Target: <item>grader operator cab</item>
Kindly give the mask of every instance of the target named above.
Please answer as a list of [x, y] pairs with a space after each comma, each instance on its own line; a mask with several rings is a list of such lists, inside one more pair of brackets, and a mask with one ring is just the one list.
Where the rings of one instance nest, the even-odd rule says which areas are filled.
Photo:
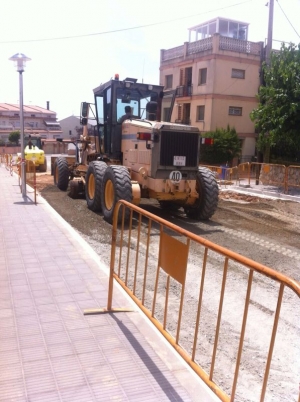
[[[128, 78], [122, 81], [116, 77], [94, 89], [95, 103], [95, 116], [97, 123], [97, 133], [93, 136], [87, 135], [87, 125], [92, 105], [84, 102], [81, 108], [81, 123], [83, 127], [83, 133], [81, 137], [81, 147], [76, 164], [69, 167], [65, 157], [60, 157], [55, 161], [54, 176], [55, 184], [62, 190], [67, 190], [70, 183], [70, 195], [75, 198], [79, 192], [84, 192], [89, 210], [103, 212], [104, 217], [108, 222], [112, 222], [114, 207], [120, 198], [138, 205], [143, 197], [157, 199], [162, 208], [176, 209], [183, 208], [188, 217], [198, 220], [207, 220], [215, 213], [218, 201], [218, 187], [214, 175], [209, 169], [199, 166], [200, 141], [201, 137], [198, 127], [171, 123], [170, 118], [175, 97], [174, 93], [163, 93], [163, 86], [138, 83], [136, 79]], [[163, 111], [165, 121], [160, 120]]]

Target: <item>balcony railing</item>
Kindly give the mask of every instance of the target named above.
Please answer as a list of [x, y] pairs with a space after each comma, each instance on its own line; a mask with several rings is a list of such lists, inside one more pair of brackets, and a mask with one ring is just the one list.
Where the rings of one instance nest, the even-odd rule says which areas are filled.
[[177, 124], [191, 125], [191, 119], [189, 118], [184, 118], [182, 119], [176, 119], [175, 122]]
[[237, 39], [226, 37], [216, 34], [214, 36], [196, 41], [192, 42], [186, 42], [184, 45], [169, 49], [163, 50], [161, 52], [161, 62], [182, 58], [183, 59], [187, 59], [195, 57], [195, 55], [200, 54], [204, 52], [212, 52], [216, 53], [220, 50], [224, 51], [224, 50], [241, 53], [248, 54], [256, 55], [257, 56], [261, 55], [263, 44], [262, 42], [253, 42]]
[[193, 86], [191, 85], [184, 85], [182, 86], [178, 86], [176, 89], [176, 97], [181, 97], [192, 96], [193, 92]]

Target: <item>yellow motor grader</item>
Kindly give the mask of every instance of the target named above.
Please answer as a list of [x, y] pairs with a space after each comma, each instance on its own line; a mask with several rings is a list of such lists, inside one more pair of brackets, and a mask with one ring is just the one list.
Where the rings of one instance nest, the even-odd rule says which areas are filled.
[[[163, 93], [163, 86], [138, 83], [136, 79], [128, 78], [121, 81], [117, 75], [116, 77], [94, 89], [95, 104], [83, 102], [81, 106], [81, 123], [83, 127], [83, 133], [77, 145], [77, 161], [70, 165], [65, 157], [57, 157], [54, 166], [54, 181], [58, 188], [65, 191], [70, 190], [70, 196], [74, 198], [80, 193], [85, 194], [88, 208], [94, 211], [101, 211], [108, 222], [112, 222], [114, 207], [120, 198], [138, 205], [143, 197], [157, 199], [162, 208], [175, 209], [183, 208], [188, 217], [198, 220], [207, 220], [214, 214], [218, 203], [218, 186], [213, 174], [209, 169], [199, 166], [199, 160], [201, 137], [199, 128], [188, 125], [170, 123], [176, 92]], [[92, 111], [97, 124], [94, 136], [88, 135], [87, 126]], [[165, 121], [160, 120], [163, 111]], [[125, 117], [125, 105], [128, 113]]]

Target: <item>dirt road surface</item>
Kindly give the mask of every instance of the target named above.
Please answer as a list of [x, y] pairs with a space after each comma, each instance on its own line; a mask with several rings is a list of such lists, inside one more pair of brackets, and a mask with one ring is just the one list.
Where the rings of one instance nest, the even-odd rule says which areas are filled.
[[[196, 222], [187, 218], [181, 209], [174, 214], [161, 209], [158, 203], [146, 200], [139, 206], [157, 215], [204, 238], [272, 268], [300, 282], [300, 203], [262, 198], [227, 191], [221, 192], [218, 209], [210, 221]], [[37, 174], [37, 190], [42, 197], [88, 242], [99, 255], [102, 261], [109, 267], [111, 239], [111, 225], [104, 221], [101, 213], [95, 213], [89, 210], [84, 199], [71, 199], [66, 192], [62, 192], [53, 185], [53, 177], [48, 174]], [[268, 382], [269, 393], [265, 400], [275, 402], [287, 402], [298, 401], [298, 390], [295, 386], [295, 382], [299, 381], [300, 371], [300, 344], [299, 340], [300, 322], [299, 299], [288, 292], [286, 303], [283, 307], [284, 321], [278, 332], [276, 347], [287, 350], [283, 359], [275, 361], [275, 369]], [[241, 391], [237, 394], [236, 401], [259, 401], [259, 390], [256, 385], [263, 375], [261, 369], [266, 357], [260, 354], [263, 333], [257, 335], [257, 342], [248, 345], [243, 352], [245, 360], [243, 367], [246, 373], [241, 382]], [[274, 309], [269, 308], [269, 303], [272, 298], [268, 285], [253, 298], [252, 303], [258, 310], [257, 327], [249, 328], [254, 332], [269, 326], [269, 321], [274, 319]], [[234, 359], [226, 353], [218, 358], [220, 383], [226, 392], [231, 392], [227, 381], [230, 377], [225, 370], [234, 364]], [[231, 310], [224, 326], [226, 347], [237, 340], [235, 334], [241, 330], [234, 325], [235, 312]], [[211, 348], [213, 329], [208, 326], [207, 333], [201, 341], [203, 357], [202, 366], [208, 369], [209, 363], [205, 357], [205, 348]], [[194, 275], [186, 280], [190, 281], [186, 297], [191, 304], [196, 298], [196, 289], [193, 285]], [[184, 346], [187, 350], [191, 347], [189, 333], [189, 318], [187, 311], [182, 327], [187, 334]], [[239, 293], [239, 278], [238, 273], [230, 285], [232, 294]], [[211, 302], [206, 315], [209, 317], [215, 307], [215, 302]], [[212, 282], [217, 283], [218, 273], [212, 268]], [[218, 257], [214, 256], [216, 265], [218, 265]], [[192, 258], [197, 259], [196, 253]]]

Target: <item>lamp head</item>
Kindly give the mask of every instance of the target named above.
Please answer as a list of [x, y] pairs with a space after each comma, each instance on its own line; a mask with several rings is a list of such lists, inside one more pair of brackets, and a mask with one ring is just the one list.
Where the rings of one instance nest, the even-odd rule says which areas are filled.
[[26, 56], [22, 53], [18, 53], [14, 55], [8, 60], [14, 61], [14, 64], [18, 72], [20, 72], [20, 73], [24, 71], [26, 65], [26, 61], [30, 61], [31, 59]]

